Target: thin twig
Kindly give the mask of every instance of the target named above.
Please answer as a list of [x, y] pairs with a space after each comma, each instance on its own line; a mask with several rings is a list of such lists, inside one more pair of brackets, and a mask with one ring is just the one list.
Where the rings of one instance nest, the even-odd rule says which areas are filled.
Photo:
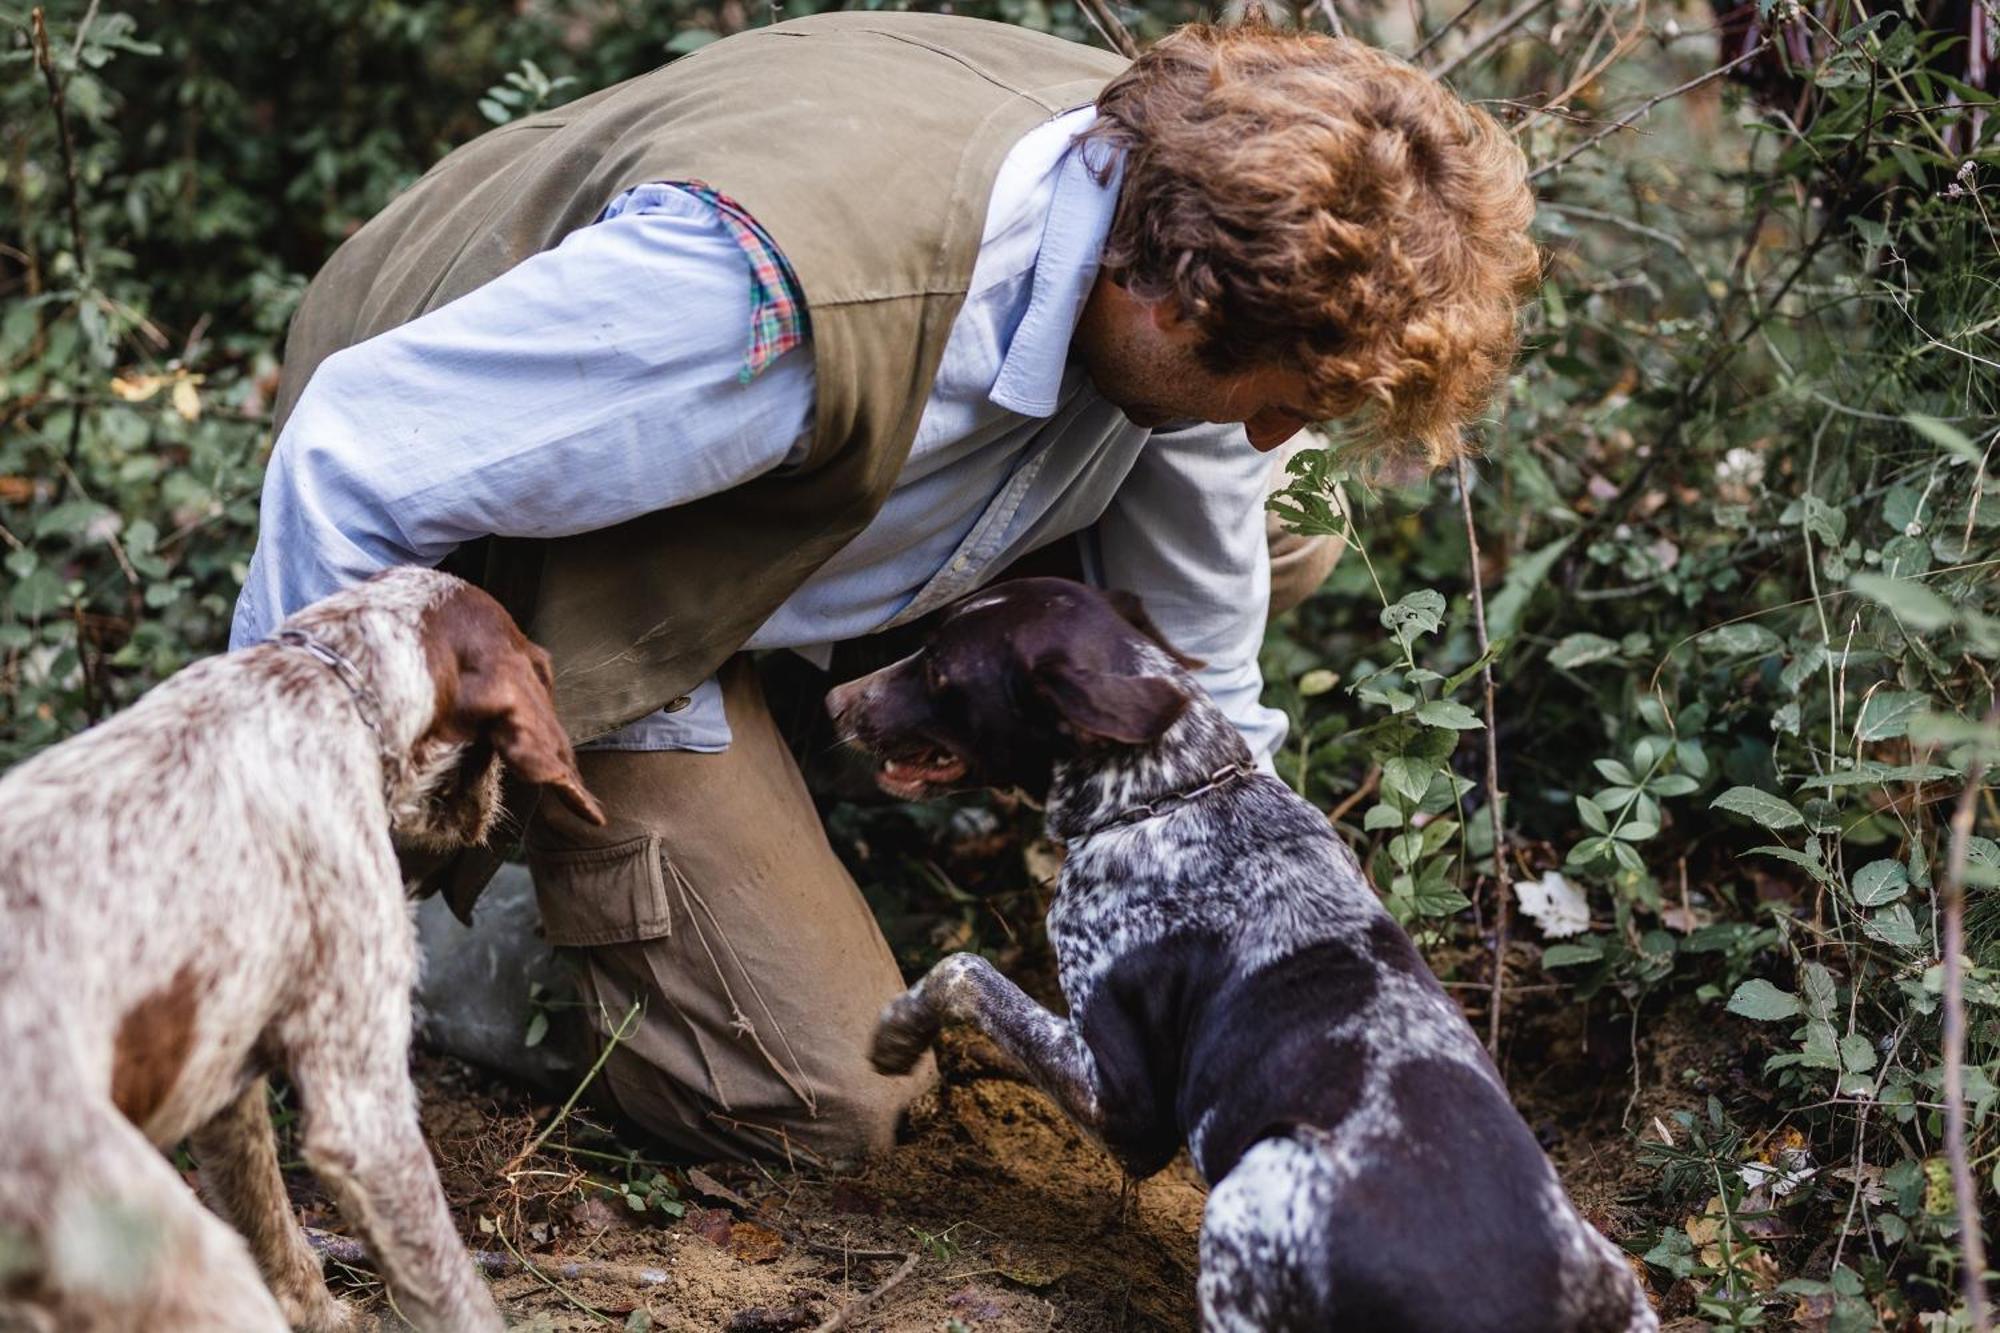
[[1527, 180], [1531, 182], [1548, 173], [1560, 170], [1565, 165], [1607, 138], [1643, 118], [1659, 105], [1700, 87], [1723, 76], [1760, 55], [1768, 42], [1763, 43], [1733, 60], [1665, 92], [1655, 95], [1590, 138], [1575, 146], [1560, 157], [1536, 167], [1528, 173]]
[[563, 1123], [583, 1094], [600, 1072], [613, 1050], [630, 1035], [642, 1010], [642, 1004], [635, 1001], [625, 1017], [610, 1035], [590, 1068], [572, 1091], [556, 1115], [502, 1170], [503, 1177], [511, 1179], [514, 1173], [543, 1146], [558, 1127]]
[[1506, 16], [1492, 28], [1483, 33], [1476, 42], [1433, 72], [1438, 80], [1443, 81], [1465, 64], [1484, 55], [1529, 18], [1551, 4], [1554, 0], [1528, 0], [1528, 3]]
[[[634, 1289], [648, 1289], [667, 1285], [672, 1275], [662, 1268], [594, 1260], [570, 1259], [549, 1261], [541, 1266], [541, 1271], [569, 1281], [588, 1281]], [[304, 1230], [309, 1244], [322, 1261], [370, 1272], [380, 1271], [368, 1247], [356, 1239], [306, 1226]], [[510, 1276], [530, 1269], [522, 1255], [484, 1249], [472, 1249], [468, 1251], [476, 1269], [489, 1278]]]
[[67, 119], [63, 84], [51, 54], [43, 9], [38, 6], [31, 11], [31, 39], [36, 63], [42, 73], [48, 88], [48, 99], [58, 132], [59, 148], [64, 168], [67, 206], [72, 235], [73, 251], [79, 273], [87, 270], [88, 262], [79, 202], [78, 176], [73, 141]]
[[881, 1284], [869, 1292], [849, 1303], [817, 1327], [814, 1333], [835, 1333], [850, 1326], [851, 1322], [879, 1303], [914, 1271], [920, 1257], [920, 1252], [911, 1252], [904, 1256], [901, 1265]]
[[[1965, 879], [1977, 799], [1988, 764], [1983, 737], [1968, 771], [1950, 826], [1951, 840], [1942, 886], [1944, 977], [1943, 1002], [1945, 1140], [1960, 1231], [1961, 1277], [1969, 1324], [1974, 1333], [1987, 1333], [1988, 1323], [1984, 1277], [1986, 1269], [1982, 1223], [1968, 1159], [1964, 1082], [1964, 1051], [1966, 1032], [1962, 951], [1964, 944]], [[2000, 726], [2000, 704], [1987, 713], [1985, 728]]]
[[1105, 0], [1077, 0], [1079, 9], [1111, 46], [1129, 59], [1138, 59], [1140, 48], [1130, 32], [1111, 10]]
[[[88, 255], [80, 209], [78, 175], [73, 141], [67, 118], [63, 84], [51, 53], [43, 9], [37, 5], [31, 12], [31, 42], [36, 63], [41, 70], [48, 89], [48, 99], [57, 130], [59, 148], [64, 170], [65, 192], [80, 301], [89, 298], [84, 292], [89, 268]], [[73, 470], [79, 459], [83, 410], [80, 404], [72, 403], [69, 435], [65, 458]]]
[[1382, 775], [1382, 770], [1379, 764], [1373, 764], [1370, 768], [1357, 788], [1330, 810], [1328, 814], [1328, 823], [1337, 823], [1377, 789]]
[[1481, 676], [1484, 699], [1486, 790], [1493, 835], [1493, 877], [1495, 900], [1495, 936], [1489, 1006], [1487, 1042], [1489, 1053], [1497, 1062], [1504, 995], [1504, 969], [1510, 921], [1509, 887], [1505, 867], [1505, 837], [1497, 764], [1497, 733], [1494, 679], [1491, 664], [1491, 648], [1484, 604], [1479, 545], [1470, 494], [1471, 470], [1462, 455], [1457, 462], [1458, 486], [1470, 560], [1470, 586], [1477, 646], [1482, 657]]
[[1410, 55], [1409, 60], [1414, 63], [1419, 60], [1429, 49], [1471, 15], [1483, 4], [1485, 0], [1470, 0], [1467, 4], [1421, 42]]

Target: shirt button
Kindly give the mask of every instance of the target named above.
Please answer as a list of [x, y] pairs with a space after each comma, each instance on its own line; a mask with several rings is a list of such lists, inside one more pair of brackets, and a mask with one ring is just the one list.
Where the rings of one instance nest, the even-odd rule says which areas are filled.
[[683, 695], [674, 699], [665, 705], [664, 711], [669, 714], [681, 711], [688, 707], [691, 703], [691, 696]]
[[950, 567], [953, 572], [961, 573], [965, 571], [968, 566], [968, 561], [966, 557], [960, 556], [953, 560]]

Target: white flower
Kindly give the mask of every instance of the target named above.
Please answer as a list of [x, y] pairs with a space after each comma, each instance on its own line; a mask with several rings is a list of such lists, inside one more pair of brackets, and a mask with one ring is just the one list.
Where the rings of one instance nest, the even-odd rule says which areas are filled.
[[1582, 933], [1589, 928], [1590, 920], [1588, 905], [1581, 892], [1556, 870], [1549, 870], [1537, 881], [1521, 881], [1514, 884], [1514, 892], [1523, 912], [1535, 921], [1545, 938], [1558, 939]]
[[1745, 447], [1737, 447], [1729, 450], [1718, 465], [1716, 471], [1717, 480], [1724, 484], [1738, 484], [1753, 488], [1761, 484], [1765, 474], [1765, 459], [1761, 453]]

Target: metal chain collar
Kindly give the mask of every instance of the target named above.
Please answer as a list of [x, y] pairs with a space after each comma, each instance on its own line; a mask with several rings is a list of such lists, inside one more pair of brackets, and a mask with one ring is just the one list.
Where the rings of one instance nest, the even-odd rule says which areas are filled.
[[379, 697], [353, 662], [324, 642], [299, 629], [282, 629], [264, 638], [263, 642], [298, 649], [328, 667], [347, 689], [356, 711], [375, 738], [383, 769], [383, 790], [386, 801], [392, 801], [396, 774], [400, 766], [386, 736]]
[[1101, 833], [1156, 817], [1190, 803], [1203, 796], [1255, 775], [1257, 771], [1254, 764], [1236, 763], [1216, 770], [1201, 785], [1163, 796], [1151, 802], [1129, 808], [1067, 840], [1066, 844], [1072, 848]]

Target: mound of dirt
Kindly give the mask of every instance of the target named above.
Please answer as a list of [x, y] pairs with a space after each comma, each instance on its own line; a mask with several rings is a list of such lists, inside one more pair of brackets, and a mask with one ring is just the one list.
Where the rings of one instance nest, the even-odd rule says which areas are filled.
[[[841, 1315], [852, 1329], [1009, 1333], [1018, 1330], [1193, 1330], [1198, 1237], [1205, 1192], [1185, 1161], [1136, 1186], [978, 1037], [951, 1036], [940, 1054], [944, 1085], [916, 1109], [897, 1149], [857, 1172], [840, 1173], [803, 1159], [784, 1167], [680, 1168], [653, 1160], [577, 1110], [534, 1153], [523, 1155], [558, 1110], [446, 1059], [419, 1059], [424, 1118], [455, 1212], [512, 1322], [548, 1333], [612, 1328], [767, 1333], [816, 1328]], [[1630, 1134], [1668, 1107], [1700, 1099], [1689, 1070], [1727, 1062], [1724, 1051], [1676, 1047], [1651, 1028], [1635, 1101], [1625, 1034], [1596, 1029], [1576, 1006], [1539, 1005], [1523, 996], [1505, 1058], [1517, 1097], [1586, 1215], [1615, 1239], [1638, 1224], [1628, 1201], [1637, 1188]], [[398, 1327], [379, 1288], [362, 1270], [346, 1269], [352, 1296]], [[337, 1226], [306, 1176], [297, 1181], [308, 1223]]]

